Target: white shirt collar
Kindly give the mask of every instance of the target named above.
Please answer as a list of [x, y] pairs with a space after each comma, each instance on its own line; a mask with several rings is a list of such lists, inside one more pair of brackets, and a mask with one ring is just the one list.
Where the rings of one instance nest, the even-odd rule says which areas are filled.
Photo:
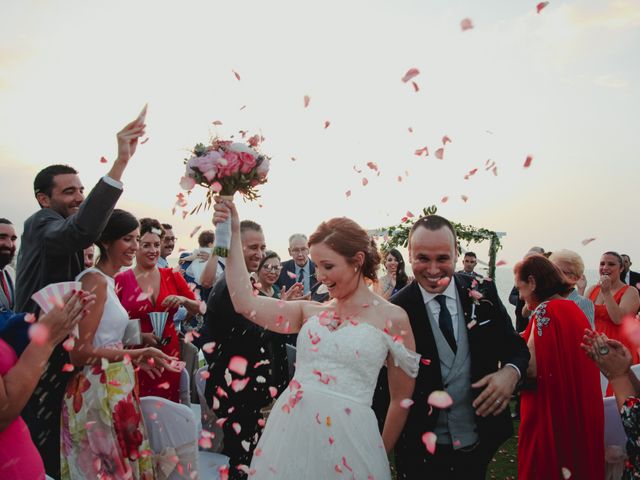
[[457, 298], [457, 294], [455, 285], [455, 281], [453, 277], [451, 277], [451, 281], [445, 290], [441, 293], [435, 294], [437, 293], [432, 293], [428, 292], [418, 283], [419, 288], [421, 292], [425, 305], [439, 295], [444, 295], [449, 298], [456, 300]]

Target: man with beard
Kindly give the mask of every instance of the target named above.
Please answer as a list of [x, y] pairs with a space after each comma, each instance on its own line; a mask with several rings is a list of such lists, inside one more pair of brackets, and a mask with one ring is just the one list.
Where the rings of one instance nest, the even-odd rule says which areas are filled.
[[[38, 313], [40, 307], [30, 298], [34, 293], [51, 283], [71, 281], [84, 269], [84, 249], [96, 241], [104, 228], [122, 192], [122, 175], [136, 149], [139, 139], [144, 133], [144, 119], [142, 115], [118, 132], [118, 156], [107, 175], [101, 178], [85, 199], [84, 188], [76, 170], [66, 165], [50, 165], [38, 173], [34, 181], [34, 192], [40, 209], [25, 221], [17, 265], [16, 311]], [[47, 474], [56, 479], [60, 478], [60, 418], [62, 401], [67, 382], [72, 374], [62, 372], [63, 365], [69, 362], [69, 356], [60, 343], [55, 349], [40, 381], [23, 412], [23, 416], [30, 430], [32, 438], [42, 457]]]
[[1, 287], [0, 294], [0, 305], [6, 310], [13, 310], [15, 302], [15, 273], [13, 269], [10, 265], [15, 255], [17, 237], [15, 229], [12, 223], [5, 218], [0, 218], [0, 277]]

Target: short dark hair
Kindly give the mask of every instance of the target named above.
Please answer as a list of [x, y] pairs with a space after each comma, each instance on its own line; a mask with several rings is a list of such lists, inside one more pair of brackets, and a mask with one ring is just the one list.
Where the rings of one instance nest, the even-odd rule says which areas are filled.
[[161, 239], [164, 237], [165, 233], [164, 229], [158, 220], [152, 218], [147, 217], [139, 219], [140, 227], [140, 237], [148, 233], [153, 233], [158, 235]]
[[438, 215], [428, 215], [418, 219], [413, 225], [409, 234], [409, 243], [414, 232], [421, 227], [431, 231], [436, 231], [445, 228], [449, 229], [453, 236], [454, 251], [458, 249], [457, 240], [457, 236], [453, 225], [445, 218]]
[[240, 229], [241, 233], [243, 233], [248, 230], [252, 230], [261, 233], [263, 232], [262, 227], [257, 223], [253, 221], [249, 220], [242, 220], [240, 223]]
[[173, 230], [173, 226], [167, 223], [162, 223], [161, 226], [162, 226], [164, 230]]
[[36, 176], [34, 180], [34, 194], [43, 193], [50, 198], [53, 190], [55, 176], [63, 174], [78, 174], [78, 172], [73, 168], [67, 165], [55, 164], [47, 167], [40, 171]]
[[539, 304], [556, 294], [564, 295], [570, 291], [573, 287], [567, 280], [558, 267], [547, 258], [540, 254], [533, 254], [526, 257], [514, 266], [514, 272], [519, 280], [526, 282], [530, 276], [534, 278], [536, 283], [535, 290], [533, 295]]
[[477, 255], [473, 252], [469, 251], [464, 254], [464, 257], [472, 257], [477, 259]]
[[264, 255], [260, 261], [258, 268], [258, 272], [263, 266], [267, 260], [274, 258], [277, 258], [280, 262], [280, 257], [275, 251], [267, 250]]
[[139, 223], [135, 216], [128, 212], [120, 209], [114, 209], [107, 223], [98, 240], [95, 242], [99, 249], [101, 257], [107, 258], [106, 247], [105, 243], [114, 241], [124, 236], [139, 227]]
[[215, 233], [211, 230], [204, 230], [199, 234], [198, 239], [198, 243], [200, 247], [206, 247], [210, 244], [214, 242], [215, 238]]
[[4, 224], [13, 225], [13, 223], [9, 220], [5, 218], [1, 217], [0, 218], [0, 224]]

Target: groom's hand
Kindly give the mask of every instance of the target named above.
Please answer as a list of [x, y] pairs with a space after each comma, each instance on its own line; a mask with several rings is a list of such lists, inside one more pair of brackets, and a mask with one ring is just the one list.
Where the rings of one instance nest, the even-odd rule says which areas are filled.
[[491, 374], [487, 375], [472, 385], [472, 388], [483, 388], [483, 390], [472, 404], [476, 410], [476, 414], [483, 417], [491, 415], [499, 415], [507, 406], [519, 380], [516, 370], [510, 366], [505, 366], [500, 370]]

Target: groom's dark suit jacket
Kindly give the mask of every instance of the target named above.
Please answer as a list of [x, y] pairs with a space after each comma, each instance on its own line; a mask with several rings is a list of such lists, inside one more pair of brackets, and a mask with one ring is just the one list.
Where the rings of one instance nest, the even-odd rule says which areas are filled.
[[[439, 410], [434, 408], [430, 415], [427, 398], [433, 390], [444, 390], [436, 343], [421, 292], [416, 280], [391, 297], [391, 302], [402, 307], [408, 314], [415, 339], [417, 351], [425, 361], [421, 362], [414, 392], [412, 406], [404, 429], [395, 448], [396, 462], [400, 478], [417, 479], [428, 478], [428, 472], [424, 471], [424, 458], [429, 455], [421, 439], [423, 433], [434, 430]], [[494, 282], [486, 281], [479, 288], [488, 302], [483, 301], [475, 307], [476, 324], [467, 329], [470, 352], [471, 372], [471, 384], [508, 363], [514, 364], [525, 376], [530, 356], [526, 343], [515, 331], [510, 318], [499, 298]], [[498, 446], [514, 433], [508, 407], [499, 416], [475, 417], [480, 442]], [[463, 310], [465, 323], [469, 326], [472, 319], [472, 301], [468, 294], [473, 278], [465, 274], [454, 274], [453, 278]], [[386, 378], [381, 378], [381, 385], [386, 384]], [[386, 412], [386, 408], [376, 410]], [[473, 398], [481, 392], [476, 391]]]

